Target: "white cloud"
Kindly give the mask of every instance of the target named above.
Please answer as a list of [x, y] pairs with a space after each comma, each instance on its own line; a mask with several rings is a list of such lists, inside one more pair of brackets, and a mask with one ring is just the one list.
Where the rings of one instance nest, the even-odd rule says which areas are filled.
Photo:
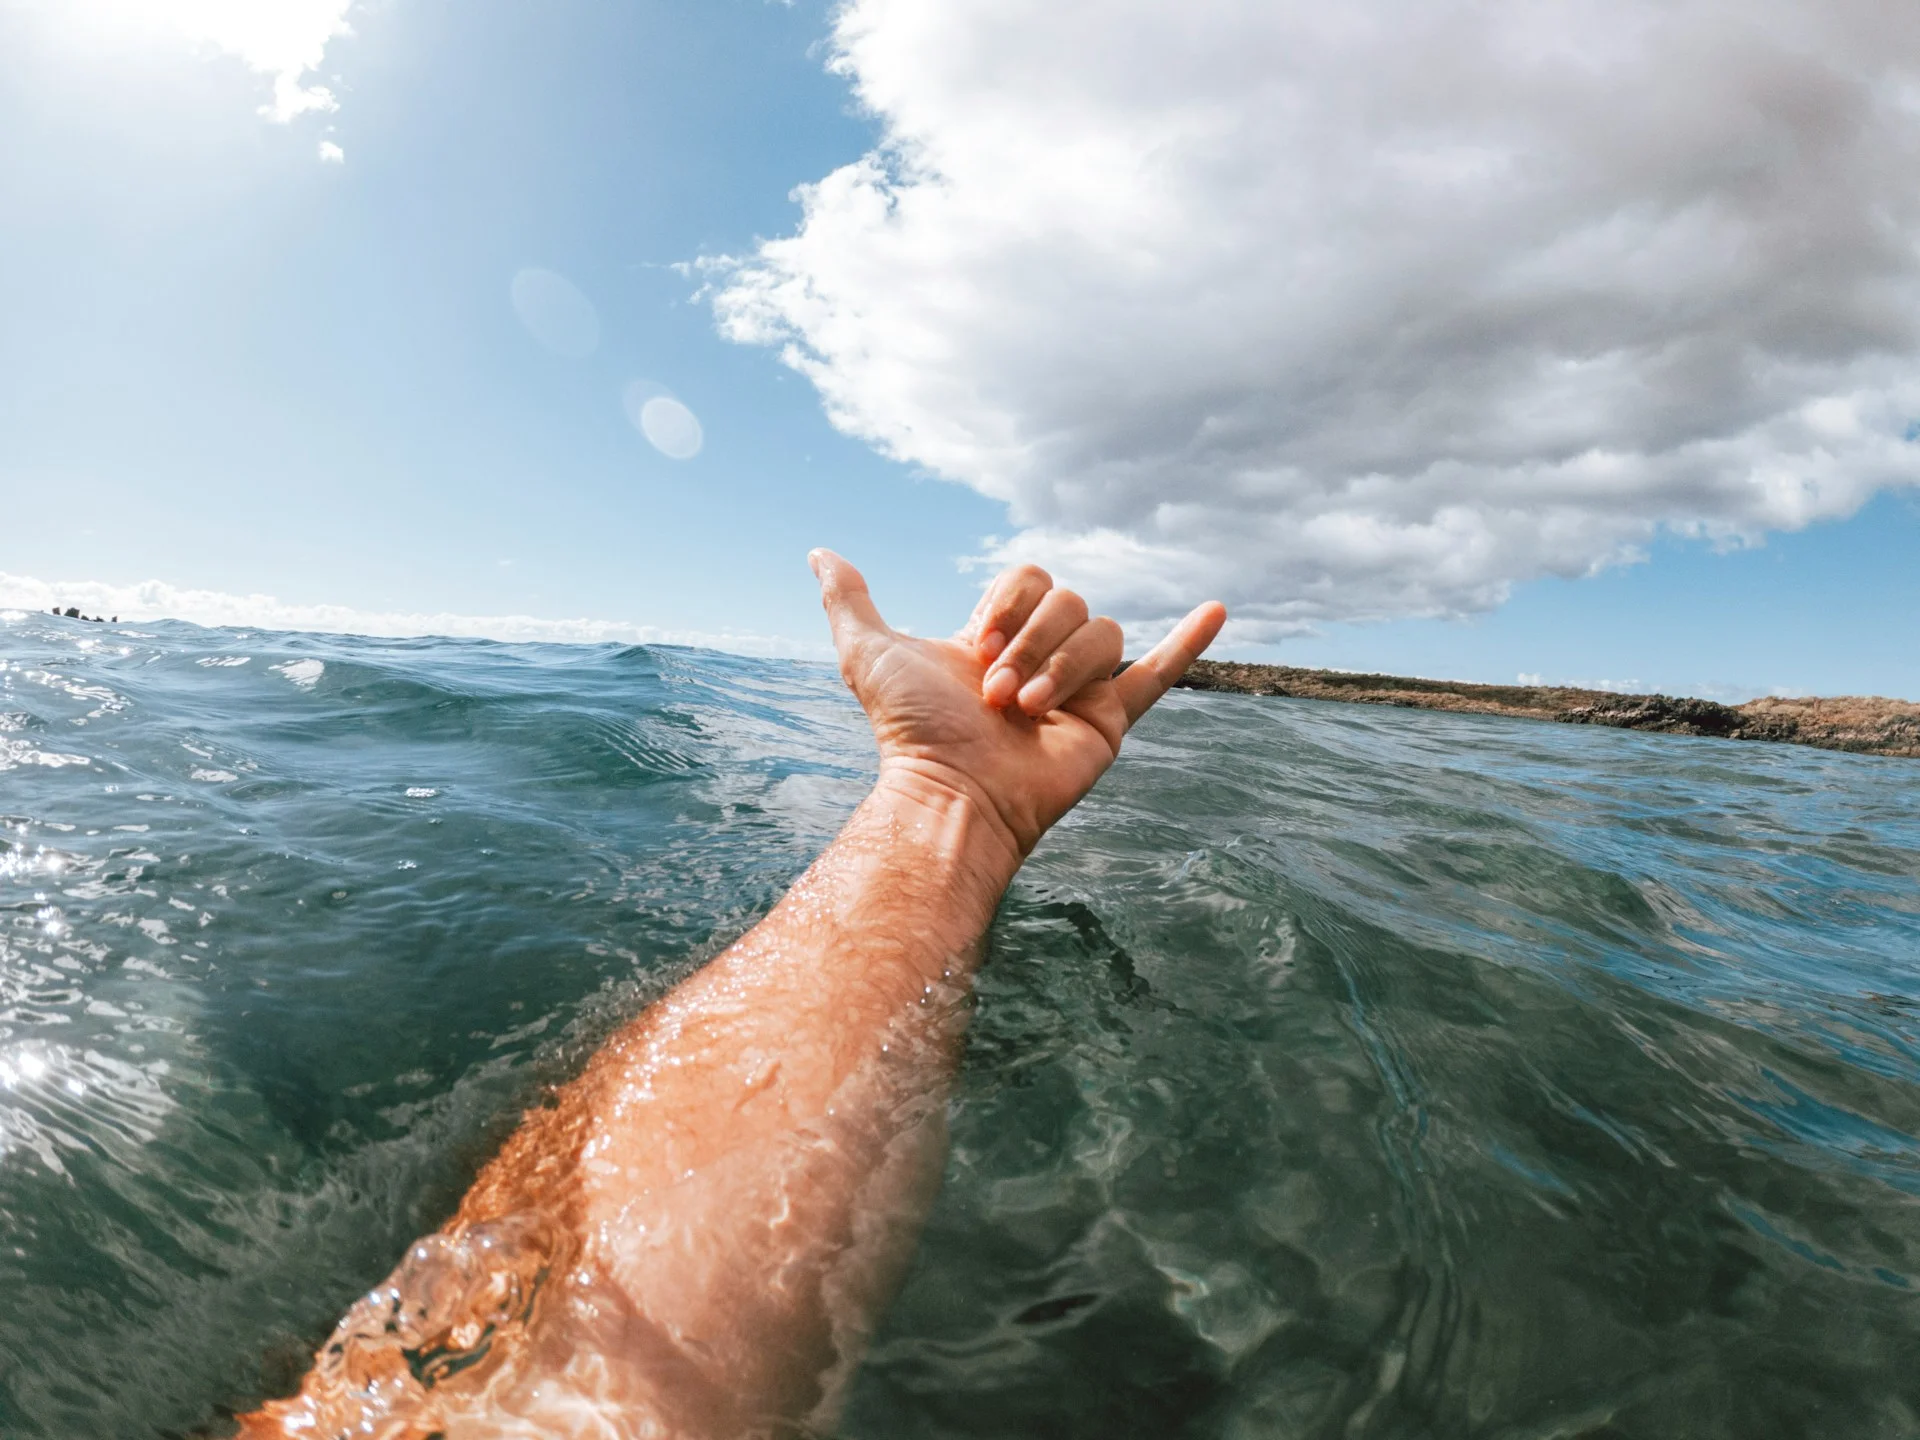
[[100, 582], [53, 582], [0, 572], [0, 610], [46, 614], [50, 609], [73, 607], [88, 615], [117, 616], [123, 623], [175, 618], [204, 626], [282, 631], [306, 631], [386, 637], [427, 636], [468, 637], [517, 642], [655, 644], [696, 646], [747, 655], [816, 659], [831, 658], [832, 649], [825, 639], [802, 641], [750, 633], [677, 630], [620, 621], [373, 611], [338, 605], [289, 603], [263, 594], [242, 595], [177, 587], [158, 580], [123, 586]]
[[1367, 0], [1343, 6], [1276, 0], [848, 0], [836, 22], [836, 63], [884, 129], [879, 150], [801, 190], [802, 225], [723, 271], [715, 312], [730, 338], [774, 345], [818, 386], [833, 423], [893, 456], [1007, 501], [1017, 530], [989, 558], [1041, 560], [1127, 618], [1157, 621], [1210, 593], [1234, 605], [1242, 638], [1272, 638], [1329, 620], [1484, 611], [1529, 576], [1574, 575], [1632, 558], [1663, 527], [1731, 544], [1852, 512], [1879, 487], [1920, 482], [1920, 239], [1920, 10], [1873, 0]]
[[333, 37], [350, 33], [346, 17], [356, 0], [25, 0], [70, 25], [114, 35], [172, 35], [196, 46], [231, 55], [272, 82], [272, 95], [260, 113], [281, 124], [305, 112], [337, 110], [337, 100], [330, 89], [313, 78]]
[[344, 162], [344, 151], [342, 147], [331, 141], [323, 140], [318, 143], [318, 158], [325, 163], [340, 164]]

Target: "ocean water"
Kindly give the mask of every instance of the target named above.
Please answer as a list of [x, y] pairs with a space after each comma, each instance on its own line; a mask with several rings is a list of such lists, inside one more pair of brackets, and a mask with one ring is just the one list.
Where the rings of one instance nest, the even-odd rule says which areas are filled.
[[[952, 1113], [953, 1153], [923, 1247], [857, 1383], [842, 1437], [1903, 1437], [1920, 1435], [1920, 763], [1417, 712], [1175, 693], [1136, 732], [1120, 764], [1029, 864], [1000, 913]], [[601, 1035], [751, 925], [838, 825], [870, 771], [864, 724], [829, 668], [682, 651], [339, 639], [13, 616], [0, 622], [0, 1437], [220, 1435], [231, 1413], [290, 1387], [338, 1314], [444, 1215], [523, 1105], [572, 1072]]]

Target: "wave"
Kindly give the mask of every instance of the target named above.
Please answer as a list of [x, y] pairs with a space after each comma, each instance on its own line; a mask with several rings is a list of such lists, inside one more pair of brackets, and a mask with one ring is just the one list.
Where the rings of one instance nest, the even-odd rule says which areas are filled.
[[500, 641], [575, 644], [679, 645], [758, 657], [828, 659], [832, 648], [825, 640], [801, 640], [749, 632], [687, 630], [614, 620], [371, 610], [343, 604], [290, 602], [262, 593], [241, 594], [182, 587], [155, 579], [129, 585], [98, 581], [55, 582], [0, 571], [0, 610], [43, 613], [73, 606], [90, 615], [115, 616], [133, 624], [169, 618], [207, 627], [321, 633], [393, 638], [410, 637], [482, 638]]

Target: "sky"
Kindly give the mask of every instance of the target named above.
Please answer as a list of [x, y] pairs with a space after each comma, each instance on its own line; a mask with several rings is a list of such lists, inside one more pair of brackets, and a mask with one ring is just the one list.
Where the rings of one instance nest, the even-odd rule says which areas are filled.
[[1033, 559], [1125, 622], [1135, 648], [1193, 602], [1222, 597], [1235, 616], [1222, 647], [1243, 658], [1513, 683], [1519, 677], [1737, 698], [1763, 693], [1920, 693], [1920, 205], [1920, 15], [1862, 0], [1368, 0], [1335, 10], [1294, 0], [708, 0], [700, 6], [567, 0], [0, 0], [0, 544], [0, 601], [245, 625], [572, 640], [659, 640], [818, 658], [827, 652], [805, 551], [827, 543], [861, 564], [892, 621], [925, 634], [954, 628], [997, 563]]

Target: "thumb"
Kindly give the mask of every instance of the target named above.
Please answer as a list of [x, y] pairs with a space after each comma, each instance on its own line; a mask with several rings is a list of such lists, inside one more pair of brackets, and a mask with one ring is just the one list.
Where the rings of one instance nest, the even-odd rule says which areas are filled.
[[808, 557], [809, 564], [820, 583], [822, 602], [828, 616], [836, 649], [844, 665], [851, 660], [855, 649], [865, 641], [888, 638], [892, 633], [873, 603], [864, 577], [852, 564], [832, 551], [822, 548], [813, 550]]

